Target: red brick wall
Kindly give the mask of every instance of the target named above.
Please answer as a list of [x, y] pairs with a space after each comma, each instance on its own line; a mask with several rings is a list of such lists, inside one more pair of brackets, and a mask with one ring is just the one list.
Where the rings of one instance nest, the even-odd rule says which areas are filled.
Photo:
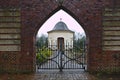
[[[111, 56], [106, 54], [110, 53], [108, 54], [116, 53], [113, 51], [104, 51], [105, 55], [103, 55], [102, 48], [102, 11], [104, 7], [112, 6], [112, 0], [64, 0], [62, 6], [59, 6], [56, 2], [56, 0], [16, 0], [2, 0], [4, 1], [0, 1], [0, 8], [20, 8], [21, 12], [21, 51], [17, 53], [17, 55], [21, 56], [17, 58], [18, 62], [16, 60], [16, 63], [18, 63], [18, 70], [21, 70], [21, 72], [34, 71], [35, 69], [35, 39], [37, 32], [44, 22], [51, 16], [56, 12], [61, 9], [65, 10], [67, 12], [79, 22], [82, 26], [86, 33], [87, 37], [89, 43], [88, 44], [89, 49], [88, 50], [88, 57], [87, 55], [88, 63], [88, 70], [91, 71], [98, 71], [99, 67], [104, 66], [102, 69], [105, 68], [104, 64], [106, 64], [108, 59], [108, 66], [109, 64], [109, 63], [114, 62]], [[6, 66], [2, 64], [5, 62], [2, 57], [3, 53], [8, 53], [6, 52], [0, 52], [1, 55], [0, 62], [1, 65]], [[120, 53], [120, 51], [117, 52]], [[12, 64], [11, 65], [12, 67]]]

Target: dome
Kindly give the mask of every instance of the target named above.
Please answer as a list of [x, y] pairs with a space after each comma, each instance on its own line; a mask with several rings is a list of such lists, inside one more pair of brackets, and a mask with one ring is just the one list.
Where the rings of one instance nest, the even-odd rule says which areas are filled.
[[67, 26], [64, 22], [61, 21], [57, 23], [53, 29], [54, 30], [69, 30]]
[[48, 33], [56, 31], [68, 31], [74, 33], [73, 31], [69, 30], [67, 26], [64, 22], [61, 21], [57, 23], [51, 31], [48, 31]]

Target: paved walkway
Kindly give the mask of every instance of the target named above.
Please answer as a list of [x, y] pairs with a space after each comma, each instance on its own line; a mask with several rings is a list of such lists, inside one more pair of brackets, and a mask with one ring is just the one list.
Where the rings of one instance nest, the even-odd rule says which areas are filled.
[[64, 70], [63, 72], [55, 71], [57, 70], [53, 71], [46, 71], [38, 72], [38, 77], [40, 73], [42, 77], [40, 80], [93, 80], [89, 78], [92, 78], [90, 77], [89, 77], [88, 73], [85, 72], [81, 70], [82, 71], [74, 70], [75, 71], [69, 70]]
[[119, 74], [118, 76], [114, 75], [116, 76], [111, 75], [113, 76], [107, 76], [106, 78], [106, 74], [104, 77], [102, 76], [98, 78], [94, 76], [89, 74], [86, 72], [71, 71], [65, 71], [61, 73], [62, 72], [52, 71], [44, 71], [46, 72], [41, 72], [33, 74], [0, 74], [0, 80], [120, 80]]
[[50, 72], [45, 72], [33, 74], [10, 74], [0, 75], [0, 80], [96, 80], [92, 78], [95, 78], [91, 76], [86, 73], [82, 72], [61, 72], [63, 73], [59, 72], [53, 72], [55, 71], [52, 72], [48, 71]]

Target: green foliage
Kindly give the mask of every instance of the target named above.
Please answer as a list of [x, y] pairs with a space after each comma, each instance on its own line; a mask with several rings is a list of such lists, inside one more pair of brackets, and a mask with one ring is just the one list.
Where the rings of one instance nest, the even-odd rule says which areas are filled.
[[45, 35], [41, 35], [41, 37], [37, 37], [36, 41], [37, 39], [36, 43], [37, 51], [36, 57], [37, 61], [37, 63], [41, 64], [45, 62], [50, 56], [51, 54], [51, 50], [45, 47], [46, 46], [48, 45], [48, 40], [46, 36]]
[[85, 36], [81, 37], [83, 38], [79, 38], [75, 40], [74, 41], [74, 50], [82, 53], [84, 51], [85, 43]]
[[45, 61], [50, 57], [52, 53], [50, 49], [43, 47], [41, 50], [40, 48], [36, 56], [37, 62], [38, 63], [43, 63]]
[[36, 47], [39, 49], [43, 48], [43, 47], [48, 45], [48, 38], [44, 35], [40, 36], [42, 37], [37, 37], [36, 41], [37, 39], [36, 43]]

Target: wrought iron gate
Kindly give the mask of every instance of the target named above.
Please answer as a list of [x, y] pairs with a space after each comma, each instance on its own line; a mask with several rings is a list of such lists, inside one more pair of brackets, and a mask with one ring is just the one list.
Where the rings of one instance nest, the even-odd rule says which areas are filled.
[[59, 69], [61, 71], [64, 69], [85, 69], [86, 57], [84, 56], [86, 56], [85, 52], [85, 48], [79, 49], [81, 48], [76, 47], [75, 45], [71, 48], [72, 45], [64, 45], [65, 49], [63, 49], [61, 43], [60, 45], [60, 49], [57, 49], [57, 45], [50, 45], [47, 47], [42, 48], [44, 49], [40, 49], [38, 50], [39, 54], [38, 52], [40, 59], [41, 60], [37, 60], [37, 65], [38, 69]]

